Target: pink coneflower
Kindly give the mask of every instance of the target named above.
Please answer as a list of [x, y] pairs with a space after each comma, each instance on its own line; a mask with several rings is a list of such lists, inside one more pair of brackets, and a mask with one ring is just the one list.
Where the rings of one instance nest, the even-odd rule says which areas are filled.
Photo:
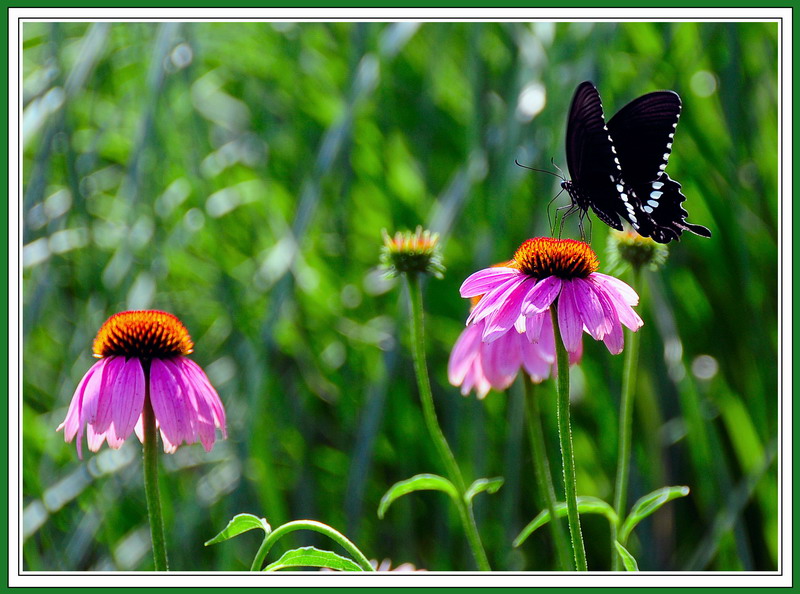
[[219, 396], [200, 367], [185, 356], [192, 352], [193, 344], [186, 328], [175, 316], [166, 312], [152, 310], [120, 312], [110, 317], [100, 328], [93, 345], [94, 356], [100, 359], [84, 376], [74, 394], [65, 419], [58, 429], [64, 429], [65, 442], [71, 442], [77, 434], [76, 448], [81, 459], [83, 431], [86, 426], [88, 446], [91, 451], [98, 451], [105, 440], [111, 448], [119, 448], [134, 430], [143, 443], [142, 417], [145, 406], [151, 406], [162, 437], [165, 452], [173, 453], [181, 443], [201, 442], [206, 451], [210, 451], [215, 441], [215, 426], [226, 437], [225, 412]]
[[514, 327], [519, 331], [524, 331], [531, 341], [539, 342], [546, 319], [550, 317], [549, 308], [558, 299], [558, 324], [565, 347], [572, 354], [580, 349], [582, 330], [597, 340], [603, 340], [612, 355], [620, 353], [624, 347], [622, 324], [635, 332], [643, 323], [631, 306], [638, 304], [638, 294], [625, 283], [613, 277], [596, 272], [598, 265], [597, 257], [588, 244], [570, 239], [534, 238], [525, 241], [515, 252], [512, 266], [488, 268], [475, 273], [465, 280], [461, 288], [462, 297], [484, 296], [471, 313], [468, 323], [475, 324], [485, 319], [482, 338], [485, 343], [497, 340]]
[[551, 367], [555, 362], [555, 348], [551, 324], [549, 335], [545, 330], [540, 341], [536, 343], [531, 342], [526, 335], [511, 329], [492, 342], [483, 342], [482, 337], [486, 320], [482, 320], [467, 327], [458, 338], [451, 353], [448, 366], [448, 378], [452, 385], [461, 387], [461, 392], [465, 397], [473, 388], [480, 399], [484, 398], [490, 389], [502, 391], [508, 388], [514, 381], [521, 368], [537, 383], [549, 377]]

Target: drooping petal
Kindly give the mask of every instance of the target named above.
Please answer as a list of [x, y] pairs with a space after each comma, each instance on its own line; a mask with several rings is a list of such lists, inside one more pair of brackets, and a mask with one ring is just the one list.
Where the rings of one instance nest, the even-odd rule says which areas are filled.
[[565, 281], [555, 276], [549, 276], [539, 281], [526, 297], [522, 309], [522, 313], [527, 316], [547, 310], [559, 294], [562, 289], [562, 285]]
[[534, 382], [540, 382], [547, 378], [550, 373], [551, 361], [547, 361], [543, 355], [540, 344], [532, 343], [524, 336], [517, 336], [519, 342], [522, 358], [522, 366]]
[[571, 281], [563, 281], [558, 303], [558, 317], [559, 327], [564, 345], [567, 351], [571, 352], [577, 349], [581, 336], [583, 324], [576, 305], [573, 285]]
[[87, 387], [94, 376], [101, 373], [106, 361], [102, 359], [92, 366], [83, 377], [79, 383], [72, 397], [65, 420], [57, 427], [57, 431], [64, 430], [64, 434], [65, 442], [69, 443], [77, 436], [76, 448], [80, 459], [82, 459], [82, 442], [84, 421], [81, 414], [83, 402]]
[[80, 411], [80, 423], [81, 427], [91, 424], [94, 422], [102, 388], [102, 383], [103, 373], [109, 361], [108, 359], [101, 359], [102, 364], [87, 382], [85, 390], [83, 394]]
[[[526, 317], [526, 334], [529, 341], [534, 343], [539, 342], [542, 335], [543, 323], [551, 317], [550, 311], [546, 311], [538, 313]], [[550, 327], [550, 333], [552, 336], [552, 324]]]
[[154, 359], [151, 364], [150, 377], [150, 397], [155, 417], [159, 421], [162, 435], [170, 443], [176, 447], [184, 440], [186, 422], [179, 387], [174, 377], [162, 360]]
[[593, 285], [583, 279], [577, 278], [570, 281], [577, 308], [586, 330], [594, 339], [601, 340], [610, 329], [610, 322], [604, 314], [603, 308], [598, 297], [595, 292]]
[[205, 398], [213, 413], [216, 426], [220, 429], [224, 438], [227, 438], [226, 419], [224, 408], [221, 400], [218, 394], [208, 379], [202, 368], [190, 359], [184, 358], [182, 362], [186, 375], [190, 380], [198, 395]]
[[507, 293], [504, 298], [504, 302], [494, 315], [488, 318], [485, 330], [482, 337], [484, 342], [491, 342], [497, 339], [511, 329], [519, 317], [523, 298], [535, 284], [535, 279], [530, 277], [526, 277], [512, 290]]
[[604, 315], [609, 322], [610, 328], [608, 333], [604, 336], [603, 340], [609, 350], [613, 354], [619, 354], [622, 350], [624, 346], [624, 337], [617, 310], [608, 293], [599, 289], [596, 293], [603, 308]]
[[460, 290], [461, 296], [465, 298], [475, 297], [483, 295], [509, 279], [521, 274], [519, 270], [505, 267], [494, 267], [477, 271], [468, 277], [462, 284]]
[[125, 357], [111, 356], [106, 359], [107, 362], [103, 370], [102, 382], [96, 408], [96, 414], [94, 420], [89, 420], [89, 423], [93, 425], [96, 432], [105, 433], [108, 429], [113, 419], [112, 410], [113, 386], [119, 371], [124, 367]]
[[492, 343], [484, 343], [481, 347], [481, 360], [485, 376], [493, 388], [497, 390], [505, 390], [513, 381], [521, 365], [521, 355], [516, 332], [508, 332]]
[[143, 409], [145, 392], [145, 380], [142, 365], [138, 358], [133, 357], [124, 362], [116, 375], [112, 387], [111, 405], [112, 425], [117, 439], [125, 440], [130, 435]]
[[105, 432], [96, 433], [91, 424], [87, 424], [87, 444], [90, 451], [95, 452], [99, 450], [106, 438]]
[[193, 441], [197, 441], [197, 435], [205, 450], [210, 451], [215, 441], [215, 430], [214, 413], [209, 402], [208, 397], [196, 389], [192, 381], [190, 368], [187, 364], [188, 359], [180, 357], [167, 362], [188, 398], [185, 403], [191, 406]]
[[[630, 300], [624, 293], [619, 290], [620, 285], [625, 287], [632, 292], [632, 289], [620, 281], [616, 284], [610, 283], [602, 278], [598, 279], [592, 275], [591, 279], [597, 292], [606, 295], [613, 305], [620, 322], [631, 330], [635, 331], [643, 325], [643, 321], [635, 311], [631, 307]], [[638, 295], [636, 300], [638, 303]]]
[[451, 352], [448, 364], [448, 379], [451, 384], [455, 386], [462, 385], [467, 373], [471, 366], [473, 361], [478, 356], [484, 324], [484, 322], [466, 327], [458, 338]]

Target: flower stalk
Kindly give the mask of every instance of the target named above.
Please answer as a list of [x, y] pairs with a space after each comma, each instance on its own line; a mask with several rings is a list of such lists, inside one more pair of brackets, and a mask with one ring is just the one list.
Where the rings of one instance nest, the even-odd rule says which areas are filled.
[[425, 358], [422, 295], [419, 274], [410, 270], [404, 275], [407, 280], [407, 284], [412, 317], [411, 329], [412, 337], [412, 351], [415, 370], [425, 423], [450, 480], [456, 487], [459, 493], [457, 505], [460, 518], [464, 527], [469, 544], [478, 567], [482, 571], [492, 571], [477, 529], [471, 506], [467, 505], [464, 498], [466, 487], [458, 465], [438, 422]]
[[[618, 539], [619, 524], [624, 520], [628, 485], [632, 432], [633, 396], [636, 379], [639, 345], [639, 333], [628, 332], [628, 343], [625, 355], [620, 410], [618, 444], [618, 456], [615, 486], [614, 507], [618, 520], [618, 524], [613, 526], [611, 531], [612, 569], [619, 572], [622, 568], [620, 556], [613, 553], [616, 549], [615, 543]], [[640, 266], [633, 265], [632, 269], [633, 273], [632, 286], [634, 290], [638, 290], [640, 278]]]
[[564, 528], [555, 511], [556, 497], [547, 455], [539, 405], [536, 396], [533, 382], [528, 374], [523, 374], [526, 397], [526, 409], [528, 421], [529, 437], [540, 500], [544, 502], [550, 516], [550, 527], [557, 556], [562, 570], [569, 571], [574, 569]]
[[562, 457], [562, 466], [568, 515], [568, 521], [576, 570], [581, 571], [587, 571], [586, 555], [581, 530], [577, 501], [577, 489], [570, 419], [569, 384], [569, 356], [562, 339], [558, 321], [557, 304], [553, 303], [551, 307], [552, 324], [554, 330], [557, 359], [557, 392], [559, 437]]
[[155, 571], [168, 571], [168, 567], [163, 518], [160, 499], [158, 479], [158, 442], [156, 420], [151, 403], [150, 396], [149, 365], [144, 365], [145, 379], [145, 397], [142, 415], [144, 437], [143, 446], [143, 461], [144, 483], [150, 526]]

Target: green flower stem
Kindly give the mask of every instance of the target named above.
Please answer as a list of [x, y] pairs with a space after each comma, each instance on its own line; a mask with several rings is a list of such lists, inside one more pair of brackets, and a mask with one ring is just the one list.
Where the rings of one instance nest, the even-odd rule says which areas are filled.
[[412, 352], [424, 417], [428, 430], [451, 481], [456, 487], [460, 496], [457, 502], [458, 511], [477, 565], [481, 571], [491, 571], [476, 525], [471, 505], [467, 505], [464, 496], [466, 489], [464, 481], [454, 456], [439, 425], [435, 409], [425, 357], [422, 294], [418, 274], [410, 272], [405, 275], [407, 279], [412, 318], [411, 330], [412, 334]]
[[348, 539], [336, 530], [325, 524], [311, 520], [297, 520], [282, 525], [268, 534], [257, 552], [251, 567], [251, 571], [260, 571], [266, 557], [270, 550], [277, 541], [285, 535], [298, 530], [311, 530], [322, 534], [330, 538], [346, 550], [360, 567], [366, 572], [374, 572], [375, 570], [361, 551]]
[[581, 530], [579, 514], [577, 504], [577, 490], [575, 473], [574, 456], [571, 432], [569, 401], [569, 356], [563, 343], [558, 322], [557, 307], [555, 302], [551, 308], [552, 323], [554, 330], [557, 359], [557, 376], [559, 438], [561, 447], [563, 475], [565, 486], [565, 492], [568, 514], [568, 520], [575, 564], [578, 571], [587, 571], [586, 555]]
[[555, 512], [556, 497], [546, 450], [545, 441], [538, 401], [534, 392], [534, 385], [529, 375], [523, 373], [526, 396], [529, 433], [530, 442], [537, 484], [541, 501], [545, 502], [546, 507], [550, 514], [550, 527], [557, 555], [562, 570], [568, 571], [575, 570], [570, 554], [569, 547], [563, 525]]
[[[611, 535], [612, 565], [613, 570], [618, 571], [622, 570], [621, 560], [619, 555], [614, 554], [618, 531], [625, 517], [626, 499], [629, 475], [629, 467], [632, 433], [633, 396], [636, 379], [639, 345], [639, 333], [626, 330], [627, 342], [625, 353], [622, 390], [620, 408], [617, 469], [615, 485], [614, 508], [618, 518], [618, 524], [612, 527]], [[637, 292], [640, 278], [640, 268], [634, 265], [632, 288]]]
[[144, 435], [143, 450], [143, 460], [144, 482], [149, 519], [154, 561], [154, 567], [156, 571], [167, 571], [168, 568], [164, 527], [159, 491], [158, 478], [158, 439], [154, 413], [150, 400], [150, 388], [149, 367], [145, 365], [145, 398], [142, 418]]

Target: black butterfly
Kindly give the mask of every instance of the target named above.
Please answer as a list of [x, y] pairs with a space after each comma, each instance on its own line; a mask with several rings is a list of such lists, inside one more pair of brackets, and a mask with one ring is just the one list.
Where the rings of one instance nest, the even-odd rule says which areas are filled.
[[579, 84], [572, 101], [568, 121], [566, 141], [567, 162], [572, 181], [564, 180], [561, 185], [568, 193], [572, 201], [567, 214], [579, 209], [581, 219], [590, 207], [603, 222], [616, 229], [622, 230], [621, 217], [629, 222], [638, 233], [662, 244], [678, 238], [684, 230], [706, 237], [712, 236], [710, 230], [703, 226], [686, 222], [687, 212], [680, 204], [687, 198], [680, 192], [681, 185], [665, 173], [681, 108], [681, 99], [674, 91], [659, 91], [646, 94], [630, 102], [605, 124], [600, 96], [594, 85], [587, 81]]

